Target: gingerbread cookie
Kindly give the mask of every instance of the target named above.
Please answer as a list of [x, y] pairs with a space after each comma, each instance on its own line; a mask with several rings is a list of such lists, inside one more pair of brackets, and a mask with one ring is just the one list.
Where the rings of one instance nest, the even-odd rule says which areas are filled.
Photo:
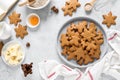
[[72, 45], [78, 46], [79, 44], [79, 40], [80, 40], [78, 36], [72, 36], [72, 40], [71, 38], [70, 43]]
[[69, 48], [70, 47], [66, 46], [63, 48], [62, 55], [65, 55], [65, 57], [68, 53], [69, 55], [70, 50], [69, 52]]
[[112, 25], [115, 25], [116, 24], [115, 20], [117, 17], [118, 16], [113, 16], [111, 11], [110, 13], [109, 11], [108, 15], [103, 15], [104, 20], [103, 20], [102, 24], [106, 24], [108, 28]]
[[83, 22], [78, 22], [78, 25], [76, 26], [78, 30], [79, 33], [82, 33], [87, 27], [87, 21], [81, 21]]
[[96, 38], [95, 36], [94, 40], [96, 43], [96, 44], [100, 45], [104, 42], [103, 37], [103, 35], [101, 31], [99, 30], [97, 33]]
[[4, 45], [4, 43], [2, 42], [0, 42], [0, 57], [1, 55], [1, 51]]
[[71, 54], [67, 55], [67, 59], [70, 60], [74, 59], [75, 58], [75, 54], [73, 53], [69, 53]]
[[63, 12], [64, 10], [64, 16], [68, 15], [71, 16], [72, 16], [72, 14], [75, 10], [76, 12], [77, 7], [80, 7], [80, 2], [79, 4], [78, 0], [70, 0], [68, 1], [67, 1], [64, 7], [62, 7]]
[[[82, 64], [85, 64], [85, 65], [88, 64], [88, 63], [93, 62], [93, 58], [90, 57], [87, 53], [87, 51], [83, 50], [82, 47], [81, 50], [82, 50], [81, 54], [79, 54], [80, 53], [80, 51], [78, 52], [78, 55], [80, 55], [81, 58], [80, 59], [78, 58], [78, 61], [77, 62], [78, 64], [82, 65]], [[81, 56], [81, 55], [83, 55]], [[83, 54], [82, 54], [83, 53]]]
[[95, 24], [91, 22], [89, 25], [89, 31], [96, 35], [97, 33], [97, 29]]
[[62, 7], [63, 12], [64, 10], [64, 16], [68, 15], [71, 16], [72, 16], [73, 9], [70, 9], [70, 6], [67, 2], [64, 7]]
[[93, 62], [93, 59], [90, 57], [92, 56], [90, 56], [87, 54], [86, 53], [84, 63], [85, 65], [91, 62]]
[[92, 49], [95, 50], [97, 48], [95, 44], [92, 42], [86, 42], [86, 50], [88, 51]]
[[95, 24], [91, 22], [89, 23], [86, 21], [80, 21], [82, 22], [78, 22], [78, 24], [73, 24], [75, 23], [70, 24], [70, 26], [68, 26], [66, 34], [62, 34], [60, 40], [63, 51], [62, 50], [62, 55], [63, 55], [69, 60], [74, 59], [72, 60], [76, 60], [77, 63], [81, 65], [84, 64], [86, 65], [87, 64], [94, 61], [95, 59], [99, 59], [100, 57], [100, 52], [101, 54], [100, 47], [103, 42], [104, 42], [103, 37], [103, 35], [101, 31], [99, 29], [98, 31]]
[[77, 47], [74, 45], [72, 45], [69, 49], [70, 52], [72, 52], [76, 51]]
[[81, 33], [81, 35], [85, 41], [91, 41], [93, 37], [94, 39], [95, 35], [95, 34], [90, 31], [86, 29], [85, 28], [83, 33]]
[[10, 16], [8, 16], [8, 17], [10, 21], [10, 24], [15, 24], [13, 25], [17, 26], [18, 22], [21, 22], [20, 15], [22, 14], [16, 13], [14, 10]]
[[78, 0], [69, 0], [65, 3], [67, 3], [71, 6], [69, 7], [76, 11], [77, 7], [80, 7], [80, 2], [79, 4]]
[[72, 23], [70, 26], [70, 27], [67, 28], [67, 33], [66, 33], [69, 38], [72, 38], [72, 36], [79, 36], [79, 33], [75, 31], [78, 31], [77, 27]]
[[80, 44], [81, 42], [81, 46], [84, 50], [87, 46], [87, 44], [85, 40], [81, 39]]
[[67, 38], [66, 34], [62, 34], [61, 37], [61, 41], [60, 39], [61, 45], [62, 47], [67, 46], [69, 45], [68, 36]]
[[81, 59], [85, 59], [85, 51], [81, 48], [83, 47], [81, 47], [77, 48], [77, 50], [73, 53], [77, 56], [77, 60]]
[[19, 24], [18, 27], [17, 27], [14, 29], [16, 33], [16, 37], [20, 37], [22, 40], [24, 37], [24, 36], [28, 35], [27, 28], [26, 26], [21, 26], [23, 25]]

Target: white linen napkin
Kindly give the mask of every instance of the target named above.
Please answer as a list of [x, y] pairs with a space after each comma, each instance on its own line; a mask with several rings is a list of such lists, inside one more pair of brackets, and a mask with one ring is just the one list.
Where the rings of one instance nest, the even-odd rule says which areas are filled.
[[103, 73], [110, 76], [114, 77], [116, 80], [120, 80], [120, 47], [119, 49], [120, 43], [120, 32], [115, 30], [109, 30], [107, 33], [108, 41], [109, 45], [113, 48], [113, 51], [107, 53], [104, 57], [104, 58], [94, 65], [90, 67], [88, 67], [84, 73], [79, 70], [81, 69], [72, 69], [69, 67], [63, 64], [59, 64], [57, 61], [53, 60], [46, 60], [39, 63], [39, 70], [41, 77], [45, 80], [54, 80], [59, 76], [63, 76], [64, 78], [64, 80], [100, 80], [101, 76], [102, 72]]

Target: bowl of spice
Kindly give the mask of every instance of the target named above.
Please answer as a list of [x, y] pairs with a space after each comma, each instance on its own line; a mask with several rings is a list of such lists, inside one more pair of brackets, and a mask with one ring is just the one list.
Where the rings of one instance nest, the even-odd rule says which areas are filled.
[[39, 26], [40, 22], [40, 18], [36, 13], [32, 13], [27, 16], [27, 21], [26, 19], [27, 23], [26, 21], [28, 27], [33, 28], [35, 28]]
[[28, 8], [35, 10], [43, 9], [45, 7], [50, 3], [50, 0], [35, 0], [35, 3], [31, 4], [32, 5], [28, 5], [27, 4]]

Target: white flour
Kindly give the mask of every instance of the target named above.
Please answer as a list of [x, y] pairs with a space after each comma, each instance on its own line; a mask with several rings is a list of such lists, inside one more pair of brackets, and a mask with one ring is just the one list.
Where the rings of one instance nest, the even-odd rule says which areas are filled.
[[37, 1], [33, 4], [31, 6], [35, 8], [40, 7], [44, 5], [45, 5], [48, 0], [35, 0]]

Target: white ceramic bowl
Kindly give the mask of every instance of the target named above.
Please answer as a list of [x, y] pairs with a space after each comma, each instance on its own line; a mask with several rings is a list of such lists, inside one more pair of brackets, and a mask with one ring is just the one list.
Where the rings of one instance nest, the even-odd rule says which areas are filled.
[[50, 0], [49, 0], [46, 2], [47, 3], [42, 6], [34, 8], [34, 7], [27, 5], [28, 8], [34, 10], [39, 10], [45, 8], [50, 2]]
[[[25, 57], [25, 49], [21, 43], [17, 41], [13, 40], [14, 41], [11, 41], [5, 44], [2, 49], [1, 53], [3, 53], [1, 55], [3, 62], [7, 65], [11, 67], [15, 67], [18, 66], [24, 61]], [[22, 49], [23, 55], [23, 57], [21, 61], [16, 65], [12, 65], [8, 63], [5, 59], [4, 54], [5, 51], [8, 47], [9, 46], [13, 44], [17, 44], [16, 43], [20, 45]]]
[[[30, 28], [35, 28], [39, 26], [40, 24], [40, 19], [39, 15], [38, 15], [35, 13], [31, 13], [27, 16], [26, 20], [27, 26]], [[31, 16], [35, 16], [38, 17], [38, 21], [39, 19], [38, 24], [34, 25], [36, 26], [31, 25], [31, 22], [30, 24], [29, 19]]]

